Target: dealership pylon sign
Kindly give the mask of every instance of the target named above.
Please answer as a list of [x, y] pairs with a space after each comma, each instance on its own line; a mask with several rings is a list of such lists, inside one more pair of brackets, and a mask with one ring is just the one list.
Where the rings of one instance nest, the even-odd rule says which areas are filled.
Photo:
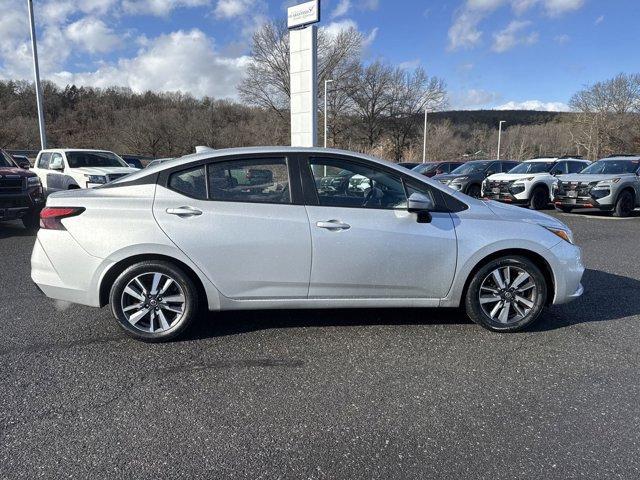
[[314, 0], [290, 7], [288, 11], [288, 26], [290, 30], [290, 85], [291, 96], [290, 100], [291, 122], [291, 146], [312, 147], [317, 146], [317, 26], [314, 24], [320, 22], [320, 0]]

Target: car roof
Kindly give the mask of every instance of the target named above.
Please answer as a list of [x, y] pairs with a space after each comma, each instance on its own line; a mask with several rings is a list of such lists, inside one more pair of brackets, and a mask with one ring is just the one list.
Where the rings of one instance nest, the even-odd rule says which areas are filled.
[[53, 149], [45, 149], [40, 151], [39, 153], [56, 153], [79, 152], [90, 152], [111, 153], [115, 153], [109, 150], [101, 149], [91, 149], [69, 148], [55, 148]]
[[618, 155], [620, 156], [606, 157], [599, 160], [602, 161], [619, 161], [623, 160], [634, 161], [638, 161], [640, 160], [640, 156], [630, 156], [632, 155], [627, 156], [627, 155], [622, 156]]

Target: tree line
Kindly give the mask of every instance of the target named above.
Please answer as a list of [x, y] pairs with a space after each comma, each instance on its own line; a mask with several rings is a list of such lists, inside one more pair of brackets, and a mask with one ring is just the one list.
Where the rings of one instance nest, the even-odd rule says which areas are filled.
[[[640, 74], [623, 74], [581, 89], [570, 99], [571, 113], [504, 111], [443, 111], [448, 107], [446, 85], [443, 79], [430, 76], [421, 68], [405, 69], [379, 60], [367, 63], [362, 60], [365, 40], [356, 29], [347, 29], [337, 33], [320, 30], [318, 66], [320, 125], [324, 122], [324, 80], [332, 79], [327, 99], [328, 146], [370, 153], [392, 160], [419, 161], [423, 157], [423, 110], [430, 111], [427, 133], [427, 160], [494, 158], [497, 153], [497, 122], [507, 120], [502, 143], [502, 157], [519, 160], [544, 155], [580, 155], [593, 160], [610, 154], [640, 152]], [[155, 157], [171, 157], [191, 153], [196, 145], [207, 145], [216, 148], [258, 145], [289, 145], [289, 50], [287, 29], [283, 23], [268, 23], [254, 34], [251, 52], [252, 61], [238, 90], [240, 101], [197, 98], [181, 93], [135, 93], [125, 88], [98, 89], [71, 85], [63, 88], [44, 81], [45, 114], [50, 145], [80, 148], [100, 148]], [[38, 149], [39, 144], [34, 87], [30, 83], [19, 81], [0, 81], [0, 148]]]

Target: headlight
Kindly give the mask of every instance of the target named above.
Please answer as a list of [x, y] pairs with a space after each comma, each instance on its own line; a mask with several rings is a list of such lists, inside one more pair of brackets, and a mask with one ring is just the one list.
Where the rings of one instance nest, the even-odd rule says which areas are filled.
[[36, 177], [28, 177], [27, 180], [27, 185], [28, 187], [39, 186], [41, 185], [41, 182], [39, 177], [35, 176]]
[[526, 177], [528, 178], [519, 179], [514, 182], [515, 184], [519, 184], [532, 181], [536, 178], [534, 177]]
[[103, 184], [107, 183], [107, 181], [106, 176], [96, 175], [84, 175], [87, 179], [87, 183], [99, 184]]
[[592, 188], [597, 189], [610, 188], [610, 186], [621, 181], [621, 178], [613, 178], [615, 179], [601, 181], [597, 182], [592, 182], [597, 184]]
[[461, 183], [467, 180], [468, 180], [469, 177], [466, 176], [464, 177], [455, 178], [451, 183]]
[[572, 244], [574, 243], [573, 233], [569, 230], [556, 227], [541, 225], [541, 226], [562, 239]]

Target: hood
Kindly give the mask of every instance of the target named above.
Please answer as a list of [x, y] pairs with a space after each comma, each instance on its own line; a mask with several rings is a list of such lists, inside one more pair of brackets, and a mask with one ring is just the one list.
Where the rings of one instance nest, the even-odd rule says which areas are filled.
[[565, 182], [597, 182], [605, 180], [610, 180], [616, 178], [627, 177], [631, 177], [636, 175], [634, 174], [568, 174], [557, 176], [558, 180]]
[[98, 175], [121, 174], [126, 174], [133, 173], [139, 171], [139, 169], [128, 167], [81, 167], [73, 169], [74, 172], [81, 173], [89, 175]]
[[444, 180], [451, 181], [458, 178], [467, 177], [476, 178], [480, 176], [478, 173], [473, 173], [471, 174], [444, 174], [436, 175], [433, 177], [431, 177], [435, 180], [439, 180], [437, 181]]
[[549, 173], [544, 172], [542, 173], [516, 174], [502, 173], [491, 175], [487, 179], [491, 181], [513, 181], [526, 178], [535, 177], [550, 176]]
[[566, 230], [570, 230], [565, 224], [554, 217], [540, 212], [519, 207], [490, 200], [484, 202], [489, 209], [497, 216], [503, 219], [511, 221], [523, 221], [547, 226], [560, 228]]
[[31, 177], [37, 176], [34, 172], [17, 167], [0, 167], [0, 176], [18, 176], [22, 178]]

